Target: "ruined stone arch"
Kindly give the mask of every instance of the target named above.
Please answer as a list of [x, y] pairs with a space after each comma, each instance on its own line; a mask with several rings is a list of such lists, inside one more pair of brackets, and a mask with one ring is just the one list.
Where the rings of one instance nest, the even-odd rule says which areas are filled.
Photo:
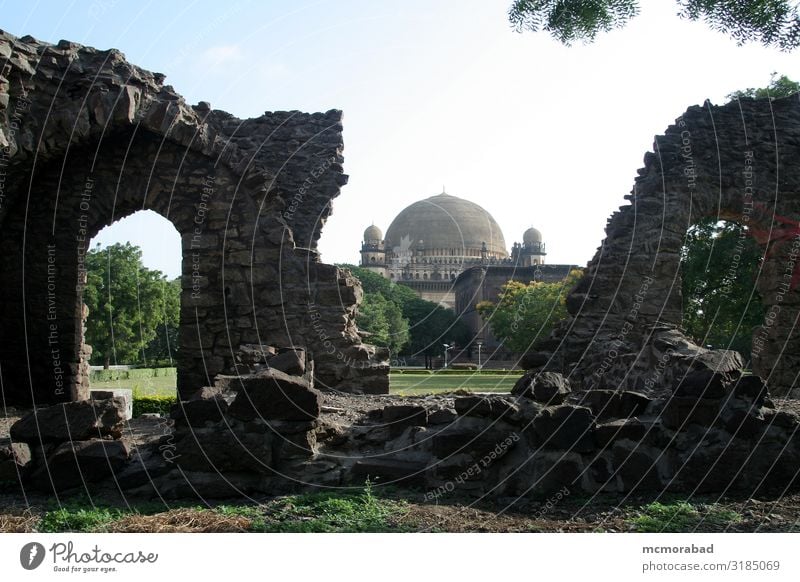
[[203, 103], [191, 107], [159, 76], [129, 64], [117, 50], [101, 51], [63, 41], [56, 46], [0, 32], [0, 47], [8, 57], [2, 82], [8, 83], [9, 104], [0, 104], [0, 141], [3, 169], [7, 175], [0, 212], [3, 255], [0, 266], [8, 276], [0, 294], [0, 371], [7, 402], [46, 403], [87, 397], [87, 352], [83, 343], [79, 272], [81, 248], [100, 228], [139, 209], [152, 209], [172, 222], [181, 235], [183, 252], [178, 392], [184, 397], [212, 381], [218, 373], [237, 373], [237, 350], [244, 344], [307, 347], [321, 385], [348, 391], [386, 392], [389, 388], [384, 354], [361, 344], [354, 321], [355, 307], [362, 294], [355, 278], [320, 262], [315, 247], [333, 199], [347, 179], [342, 170], [341, 113], [269, 112], [258, 118], [241, 120]]
[[754, 359], [754, 371], [766, 379], [774, 393], [785, 394], [795, 389], [800, 349], [797, 243], [800, 221], [800, 102], [797, 95], [775, 101], [744, 99], [721, 106], [706, 104], [690, 108], [654, 142], [653, 151], [646, 154], [627, 204], [608, 219], [605, 239], [566, 302], [570, 315], [540, 347], [541, 351], [529, 360], [568, 372], [573, 380], [588, 388], [669, 389], [698, 360], [708, 361], [721, 368], [740, 366], [735, 355], [719, 350], [710, 351], [696, 346], [681, 333], [682, 313], [680, 254], [687, 228], [704, 217], [744, 222], [767, 254], [757, 286], [767, 310], [779, 307], [778, 315], [755, 335], [763, 334], [763, 347]]

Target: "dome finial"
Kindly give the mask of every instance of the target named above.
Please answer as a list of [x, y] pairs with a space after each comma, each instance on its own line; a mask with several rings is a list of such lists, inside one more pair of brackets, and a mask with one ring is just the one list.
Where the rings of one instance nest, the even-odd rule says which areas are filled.
[[446, 189], [444, 185], [443, 184], [442, 190], [442, 194], [446, 194]]

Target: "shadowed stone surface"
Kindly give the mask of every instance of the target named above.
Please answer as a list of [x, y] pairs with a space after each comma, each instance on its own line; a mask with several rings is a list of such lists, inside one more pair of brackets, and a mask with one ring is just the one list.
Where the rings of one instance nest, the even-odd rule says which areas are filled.
[[10, 433], [12, 440], [34, 444], [43, 443], [58, 443], [71, 440], [77, 441], [106, 436], [117, 437], [121, 434], [126, 415], [126, 402], [121, 397], [111, 399], [71, 402], [45, 408], [30, 413], [11, 426]]
[[52, 486], [58, 491], [80, 486], [87, 482], [95, 482], [110, 476], [125, 465], [130, 455], [129, 447], [124, 440], [90, 439], [92, 440], [67, 442], [61, 444], [47, 456], [46, 467], [40, 467], [31, 478], [39, 488], [47, 490]]
[[304, 379], [286, 374], [277, 370], [270, 369], [256, 375], [242, 379], [242, 386], [230, 407], [229, 415], [242, 420], [252, 420], [257, 418], [281, 420], [304, 421], [315, 419], [319, 416], [321, 407], [321, 393], [309, 387]]

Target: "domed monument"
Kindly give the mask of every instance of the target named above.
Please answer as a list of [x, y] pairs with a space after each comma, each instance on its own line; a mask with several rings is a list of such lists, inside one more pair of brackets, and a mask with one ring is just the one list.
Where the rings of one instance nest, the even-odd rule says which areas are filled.
[[545, 249], [541, 234], [534, 228], [527, 230], [522, 244], [515, 243], [510, 256], [500, 227], [490, 213], [476, 203], [443, 192], [414, 203], [402, 210], [391, 223], [384, 238], [380, 229], [373, 224], [365, 230], [361, 251], [361, 266], [413, 288], [421, 298], [439, 303], [447, 307], [455, 307], [454, 283], [462, 272], [477, 266], [506, 265], [530, 266], [544, 263]]

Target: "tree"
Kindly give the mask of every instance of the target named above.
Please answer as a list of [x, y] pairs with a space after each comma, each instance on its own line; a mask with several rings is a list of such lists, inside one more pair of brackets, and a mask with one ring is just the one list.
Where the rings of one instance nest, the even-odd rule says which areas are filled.
[[682, 251], [681, 262], [683, 305], [684, 316], [683, 325], [686, 332], [697, 344], [736, 350], [749, 359], [751, 348], [753, 328], [763, 323], [765, 313], [761, 298], [754, 288], [763, 252], [748, 234], [745, 227], [736, 223], [719, 221], [713, 218], [701, 221], [688, 230]]
[[769, 98], [773, 99], [785, 97], [800, 92], [800, 83], [792, 80], [788, 77], [784, 75], [778, 76], [778, 73], [773, 73], [770, 83], [766, 88], [750, 88], [733, 92], [727, 95], [728, 100], [732, 100], [740, 98]]
[[[432, 367], [432, 359], [442, 354], [442, 343], [453, 343], [464, 348], [470, 341], [470, 335], [467, 327], [452, 310], [422, 299], [410, 288], [400, 283], [395, 283], [370, 270], [352, 265], [342, 264], [340, 267], [349, 269], [361, 282], [365, 297], [360, 309], [357, 321], [360, 328], [374, 334], [368, 341], [377, 345], [387, 345], [394, 355], [403, 354], [412, 357], [424, 356], [426, 367]], [[384, 319], [389, 326], [390, 339], [388, 344], [384, 342]], [[385, 305], [375, 297], [377, 294], [385, 301]], [[381, 310], [381, 315], [376, 314], [376, 309]], [[378, 309], [375, 305], [384, 305]]]
[[567, 293], [583, 274], [579, 269], [573, 269], [562, 282], [531, 282], [527, 284], [511, 280], [502, 287], [497, 303], [486, 301], [480, 302], [476, 307], [482, 318], [489, 323], [492, 333], [503, 342], [506, 347], [517, 353], [523, 353], [529, 350], [535, 342], [548, 336], [555, 324], [567, 316], [565, 301]]
[[[703, 19], [710, 28], [728, 35], [740, 44], [753, 41], [785, 51], [791, 50], [800, 45], [800, 19], [797, 0], [676, 0], [679, 17], [694, 21]], [[514, 0], [509, 11], [509, 20], [516, 30], [545, 31], [567, 46], [576, 41], [592, 42], [598, 33], [622, 27], [639, 13], [639, 2], [635, 0]]]
[[[168, 283], [160, 271], [147, 269], [141, 262], [141, 249], [128, 243], [122, 244], [118, 243], [103, 249], [98, 246], [88, 252], [86, 257], [87, 283], [83, 298], [89, 310], [87, 325], [86, 340], [93, 348], [92, 360], [108, 368], [111, 362], [135, 363], [144, 357], [144, 349], [156, 336], [157, 327], [164, 322]], [[174, 317], [168, 321], [176, 321]]]
[[349, 269], [361, 282], [364, 295], [356, 320], [359, 328], [370, 333], [369, 343], [379, 346], [388, 347], [393, 356], [397, 356], [400, 352], [409, 342], [409, 323], [402, 313], [402, 306], [408, 298], [408, 293], [415, 296], [412, 290], [395, 284], [376, 273], [363, 268], [352, 265], [339, 265], [340, 267]]
[[380, 293], [365, 293], [364, 298], [360, 306], [357, 321], [359, 328], [372, 334], [369, 338], [369, 343], [379, 346], [388, 347], [392, 355], [397, 355], [409, 341], [409, 325], [407, 320], [403, 318], [400, 308], [394, 303], [388, 300]]
[[164, 317], [157, 330], [156, 337], [145, 347], [145, 354], [144, 363], [166, 363], [172, 365], [178, 349], [178, 341], [180, 317], [180, 305], [181, 283], [180, 277], [170, 281], [164, 281], [162, 288], [164, 296]]
[[411, 341], [404, 354], [414, 357], [424, 356], [426, 368], [432, 368], [433, 358], [442, 355], [444, 343], [464, 348], [469, 344], [471, 339], [469, 330], [464, 322], [458, 317], [454, 311], [432, 302], [424, 300], [415, 295], [403, 307], [403, 314], [409, 321]]

